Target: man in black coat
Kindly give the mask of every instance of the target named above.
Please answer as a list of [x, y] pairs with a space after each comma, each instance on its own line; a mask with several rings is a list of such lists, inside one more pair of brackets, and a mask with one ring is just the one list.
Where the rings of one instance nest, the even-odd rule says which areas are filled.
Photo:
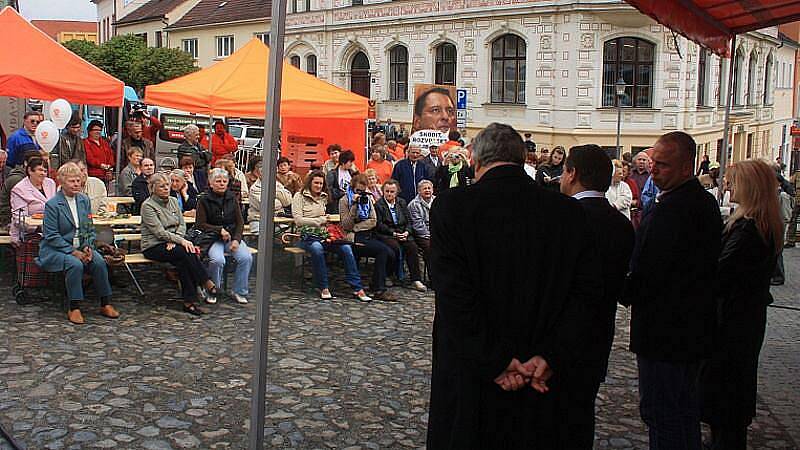
[[575, 199], [541, 189], [524, 172], [525, 147], [519, 134], [509, 125], [491, 124], [472, 140], [477, 182], [471, 186], [448, 189], [438, 196], [431, 210], [431, 271], [437, 293], [433, 335], [433, 359], [427, 449], [458, 449], [555, 448], [553, 396], [547, 390], [557, 391], [557, 380], [565, 374], [566, 367], [583, 352], [598, 302], [593, 298], [601, 287], [594, 249], [585, 213]]
[[407, 158], [401, 160], [396, 163], [392, 172], [392, 179], [398, 181], [400, 190], [399, 195], [406, 203], [410, 203], [416, 195], [417, 184], [423, 179], [434, 180], [434, 174], [430, 172], [430, 166], [424, 163], [421, 153], [421, 148], [417, 145], [410, 145], [407, 151]]
[[621, 296], [634, 242], [634, 230], [630, 221], [609, 203], [605, 195], [611, 181], [613, 166], [607, 154], [598, 145], [585, 145], [571, 148], [560, 183], [561, 192], [578, 200], [585, 211], [592, 230], [599, 259], [597, 270], [602, 276], [603, 290], [594, 297], [598, 303], [597, 314], [591, 325], [592, 338], [586, 342], [585, 353], [567, 373], [561, 384], [562, 390], [555, 393], [558, 398], [558, 422], [561, 435], [559, 448], [582, 449], [592, 449], [594, 439], [595, 400], [600, 385], [605, 379], [615, 328], [616, 306]]
[[132, 214], [139, 216], [142, 204], [150, 195], [148, 182], [150, 178], [155, 172], [155, 165], [154, 161], [148, 158], [143, 158], [141, 161], [141, 173], [132, 181], [131, 188], [132, 196], [134, 199], [134, 203], [131, 210]]
[[696, 149], [695, 141], [685, 132], [672, 132], [662, 136], [653, 148], [651, 177], [661, 191], [652, 210], [643, 220], [638, 231], [624, 296], [625, 303], [631, 305], [631, 327], [630, 348], [637, 356], [639, 372], [640, 410], [643, 420], [649, 427], [650, 449], [699, 449], [701, 444], [697, 384], [699, 363], [710, 355], [715, 321], [713, 287], [721, 244], [722, 223], [717, 203], [693, 175]]

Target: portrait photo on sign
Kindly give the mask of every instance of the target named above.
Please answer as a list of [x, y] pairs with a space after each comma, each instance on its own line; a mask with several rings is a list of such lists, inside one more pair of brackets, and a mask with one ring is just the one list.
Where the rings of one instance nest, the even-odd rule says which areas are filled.
[[447, 134], [449, 130], [457, 130], [456, 99], [457, 91], [455, 86], [426, 84], [419, 84], [415, 86], [415, 96], [412, 126], [412, 133], [420, 130], [435, 129]]

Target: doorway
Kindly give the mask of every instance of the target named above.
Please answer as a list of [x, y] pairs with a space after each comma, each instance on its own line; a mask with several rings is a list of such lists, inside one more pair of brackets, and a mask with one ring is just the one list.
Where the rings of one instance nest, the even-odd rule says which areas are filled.
[[369, 60], [363, 52], [359, 51], [353, 58], [351, 66], [350, 77], [351, 75], [351, 91], [366, 98], [370, 98], [370, 81], [371, 81]]

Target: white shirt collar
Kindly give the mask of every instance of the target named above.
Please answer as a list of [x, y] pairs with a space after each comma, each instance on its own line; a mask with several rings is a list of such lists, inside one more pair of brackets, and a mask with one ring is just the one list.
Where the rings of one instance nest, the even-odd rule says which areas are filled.
[[588, 191], [584, 191], [574, 194], [572, 197], [578, 200], [585, 198], [605, 198], [605, 194], [601, 192], [593, 190], [586, 190]]

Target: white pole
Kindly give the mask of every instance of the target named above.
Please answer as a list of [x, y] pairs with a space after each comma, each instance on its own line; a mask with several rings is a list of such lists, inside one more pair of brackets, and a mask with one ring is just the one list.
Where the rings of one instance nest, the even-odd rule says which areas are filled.
[[112, 181], [115, 188], [113, 193], [116, 195], [120, 193], [116, 191], [119, 189], [117, 181], [119, 174], [121, 170], [121, 159], [122, 151], [121, 151], [123, 135], [123, 120], [124, 102], [123, 98], [123, 105], [119, 109], [117, 124], [116, 156], [116, 169], [114, 173], [114, 177]]
[[270, 55], [268, 69], [268, 83], [266, 95], [266, 112], [262, 156], [262, 181], [261, 212], [259, 228], [256, 296], [257, 304], [255, 326], [254, 361], [255, 373], [253, 378], [250, 423], [249, 450], [262, 450], [264, 443], [264, 433], [269, 329], [272, 264], [273, 252], [274, 208], [276, 164], [275, 144], [280, 137], [280, 109], [286, 9], [287, 0], [272, 0], [270, 39]]
[[730, 112], [734, 96], [734, 88], [733, 83], [736, 47], [736, 35], [733, 35], [731, 43], [731, 56], [729, 66], [727, 101], [725, 105], [724, 126], [724, 131], [722, 149], [722, 154], [720, 158], [720, 187], [718, 190], [718, 199], [720, 203], [724, 197], [724, 176], [728, 162], [728, 156]]

